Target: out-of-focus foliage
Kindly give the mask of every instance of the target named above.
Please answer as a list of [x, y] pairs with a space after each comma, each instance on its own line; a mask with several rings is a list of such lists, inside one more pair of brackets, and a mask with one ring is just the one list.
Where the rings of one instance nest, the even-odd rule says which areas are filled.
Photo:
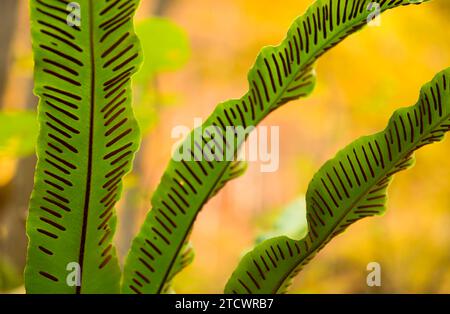
[[299, 197], [287, 206], [281, 213], [274, 223], [272, 229], [258, 236], [256, 240], [256, 245], [270, 238], [284, 235], [292, 239], [296, 240], [300, 240], [307, 234], [308, 228], [306, 216], [306, 203], [304, 197]]
[[190, 44], [186, 33], [182, 28], [169, 19], [158, 17], [152, 17], [137, 22], [136, 27], [136, 32], [140, 39], [144, 54], [144, 62], [134, 80], [137, 82], [145, 84], [159, 73], [178, 70], [186, 64], [190, 56]]
[[21, 272], [12, 264], [7, 259], [0, 256], [0, 293], [17, 287], [22, 283]]
[[5, 157], [12, 157], [17, 158], [26, 156], [33, 153], [36, 142], [38, 126], [35, 112], [27, 111], [2, 111], [0, 114], [0, 158]]
[[141, 20], [136, 23], [136, 32], [139, 37], [144, 54], [144, 62], [139, 71], [133, 79], [133, 84], [135, 96], [134, 108], [136, 117], [143, 135], [148, 134], [155, 125], [158, 120], [158, 108], [162, 106], [174, 104], [179, 102], [177, 95], [168, 93], [160, 90], [157, 83], [157, 76], [162, 73], [174, 71], [178, 70], [185, 66], [190, 57], [191, 52], [189, 40], [184, 30], [179, 26], [169, 19], [161, 17], [152, 17]]
[[35, 113], [30, 111], [0, 111], [0, 187], [9, 182], [15, 173], [18, 158], [24, 157], [33, 154], [37, 136], [38, 125]]

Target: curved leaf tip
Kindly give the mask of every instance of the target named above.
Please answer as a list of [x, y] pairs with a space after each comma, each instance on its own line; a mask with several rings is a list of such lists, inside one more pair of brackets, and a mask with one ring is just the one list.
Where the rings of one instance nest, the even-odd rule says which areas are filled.
[[278, 237], [267, 240], [257, 246], [243, 258], [229, 280], [225, 288], [225, 293], [281, 293], [286, 291], [292, 280], [298, 273], [327, 243], [354, 223], [363, 218], [385, 213], [387, 198], [387, 190], [395, 174], [411, 167], [414, 161], [413, 155], [416, 150], [426, 145], [442, 140], [450, 128], [450, 67], [435, 76], [432, 81], [422, 87], [418, 103], [411, 107], [401, 108], [394, 113], [385, 129], [377, 134], [360, 138], [338, 152], [336, 156], [323, 165], [310, 182], [306, 196], [307, 207], [308, 235], [299, 242], [287, 237]]

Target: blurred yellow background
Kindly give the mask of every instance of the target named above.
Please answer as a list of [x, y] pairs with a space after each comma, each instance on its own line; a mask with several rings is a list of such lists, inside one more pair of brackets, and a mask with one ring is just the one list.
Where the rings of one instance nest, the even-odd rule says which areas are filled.
[[[350, 37], [320, 58], [316, 68], [318, 82], [312, 96], [285, 105], [271, 114], [262, 124], [280, 126], [280, 169], [273, 173], [261, 173], [257, 163], [252, 163], [244, 176], [232, 182], [204, 207], [197, 220], [191, 238], [196, 254], [193, 264], [176, 277], [174, 288], [178, 293], [220, 293], [244, 251], [252, 246], [256, 237], [269, 227], [277, 213], [290, 202], [306, 192], [309, 181], [320, 166], [341, 148], [358, 137], [382, 130], [395, 109], [415, 104], [421, 86], [450, 64], [450, 0], [433, 0], [426, 4], [398, 8], [382, 15], [380, 27], [368, 27]], [[129, 187], [139, 186], [134, 209], [127, 208], [126, 199], [119, 206], [119, 224], [116, 236], [119, 252], [123, 256], [149, 208], [149, 200], [170, 157], [172, 144], [171, 129], [179, 124], [193, 128], [194, 117], [206, 118], [220, 101], [241, 96], [247, 89], [247, 73], [262, 46], [278, 44], [283, 38], [291, 22], [306, 9], [311, 0], [285, 0], [277, 2], [266, 0], [144, 0], [139, 10], [138, 20], [157, 14], [169, 19], [184, 30], [190, 44], [190, 58], [182, 69], [159, 73], [152, 88], [170, 100], [171, 105], [155, 105], [151, 114], [157, 116], [141, 150], [139, 177], [129, 176], [127, 183]], [[389, 191], [388, 211], [385, 216], [367, 219], [357, 223], [331, 242], [296, 278], [291, 293], [450, 293], [450, 143], [448, 139], [418, 151], [416, 167], [397, 175]], [[22, 271], [25, 253], [24, 224], [27, 198], [32, 178], [33, 157], [19, 158], [4, 157], [0, 151], [0, 250], [9, 278]], [[32, 95], [32, 63], [28, 25], [27, 0], [17, 1], [17, 20], [14, 28], [5, 87], [2, 97], [2, 109], [35, 108], [36, 100]], [[370, 288], [366, 286], [367, 264], [374, 261], [381, 264], [382, 287]], [[9, 290], [22, 292], [20, 280], [12, 278]]]

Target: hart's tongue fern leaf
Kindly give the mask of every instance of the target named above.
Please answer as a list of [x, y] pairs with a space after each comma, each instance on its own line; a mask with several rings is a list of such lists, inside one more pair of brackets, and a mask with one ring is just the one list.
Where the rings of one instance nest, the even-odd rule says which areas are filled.
[[264, 241], [243, 257], [238, 267], [229, 280], [225, 289], [225, 293], [280, 293], [285, 292], [293, 277], [333, 238], [344, 231], [348, 226], [365, 217], [383, 214], [386, 208], [387, 190], [393, 175], [412, 166], [414, 162], [413, 153], [422, 146], [442, 140], [446, 132], [450, 130], [450, 67], [439, 74], [421, 89], [419, 100], [415, 106], [399, 109], [394, 113], [385, 130], [377, 134], [360, 138], [339, 152], [335, 157], [324, 164], [311, 181], [306, 196], [308, 226], [309, 232], [303, 240], [296, 241], [285, 236], [277, 237]]
[[[131, 107], [130, 77], [139, 67], [141, 56], [139, 43], [134, 33], [132, 21], [139, 0], [77, 0], [82, 15], [78, 27], [75, 18], [67, 16], [73, 12], [67, 0], [31, 0], [32, 39], [35, 64], [35, 93], [40, 97], [39, 108], [40, 131], [37, 148], [38, 160], [27, 228], [29, 243], [25, 280], [27, 293], [119, 293], [120, 272], [115, 249], [112, 242], [116, 224], [115, 205], [121, 194], [123, 176], [129, 171], [134, 154], [138, 146], [138, 130]], [[79, 263], [82, 275], [80, 286], [68, 285], [66, 278], [75, 265], [69, 263]]]

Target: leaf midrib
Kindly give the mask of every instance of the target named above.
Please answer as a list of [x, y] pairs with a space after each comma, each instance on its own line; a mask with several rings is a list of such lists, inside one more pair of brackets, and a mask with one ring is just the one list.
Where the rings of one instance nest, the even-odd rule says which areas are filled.
[[81, 275], [80, 285], [76, 287], [76, 294], [81, 294], [82, 284], [83, 286], [83, 280], [85, 248], [88, 220], [90, 200], [91, 195], [92, 167], [93, 146], [94, 128], [95, 98], [96, 73], [94, 32], [93, 5], [93, 0], [88, 0], [89, 10], [88, 26], [89, 30], [89, 43], [90, 73], [91, 77], [90, 86], [90, 101], [89, 132], [88, 151], [85, 198], [84, 201], [82, 229], [80, 243], [80, 248], [78, 260], [78, 264], [80, 265], [81, 272], [80, 277]]
[[[333, 232], [340, 224], [350, 213], [353, 209], [363, 198], [367, 197], [373, 186], [374, 185], [370, 185], [368, 189], [359, 197], [353, 202], [345, 212], [341, 219], [332, 227], [327, 235], [323, 240], [316, 244], [311, 246], [309, 253], [305, 254], [301, 260], [293, 267], [289, 271], [287, 275], [283, 277], [283, 279], [276, 290], [271, 293], [277, 293], [283, 284], [294, 270], [308, 257], [312, 254], [318, 253], [317, 250], [322, 243], [328, 239], [329, 239]], [[400, 154], [401, 158], [399, 158], [391, 165], [395, 166], [407, 156], [407, 155], [412, 153], [416, 150], [418, 145], [420, 141], [419, 140], [414, 142], [410, 145], [410, 149], [406, 150], [404, 154]], [[445, 116], [435, 124], [430, 128], [428, 133], [423, 132], [423, 136], [418, 138], [421, 139], [431, 134], [434, 129], [442, 124], [445, 120], [449, 119], [450, 114]], [[383, 175], [378, 176], [380, 177], [376, 181], [374, 177], [374, 182], [380, 182], [380, 180], [386, 177], [386, 176], [392, 168], [387, 167], [382, 171]], [[386, 129], [379, 133], [378, 134], [383, 134], [388, 129], [389, 125]], [[304, 239], [308, 238], [305, 235]], [[376, 136], [377, 134], [375, 134], [372, 136]]]

